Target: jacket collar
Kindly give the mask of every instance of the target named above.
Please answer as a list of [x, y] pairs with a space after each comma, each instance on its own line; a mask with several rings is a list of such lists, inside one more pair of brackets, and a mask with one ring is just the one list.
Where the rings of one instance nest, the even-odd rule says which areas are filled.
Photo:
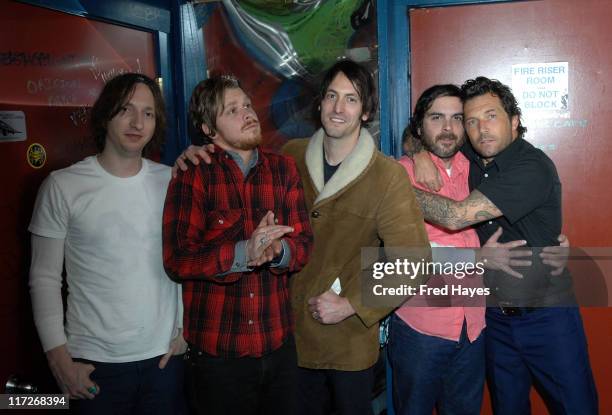
[[334, 195], [345, 188], [365, 171], [376, 153], [376, 148], [373, 140], [367, 129], [361, 127], [360, 134], [356, 146], [341, 164], [337, 170], [327, 183], [324, 183], [324, 158], [323, 142], [325, 134], [323, 129], [319, 129], [311, 138], [306, 149], [305, 160], [307, 169], [318, 194], [314, 203], [315, 204]]

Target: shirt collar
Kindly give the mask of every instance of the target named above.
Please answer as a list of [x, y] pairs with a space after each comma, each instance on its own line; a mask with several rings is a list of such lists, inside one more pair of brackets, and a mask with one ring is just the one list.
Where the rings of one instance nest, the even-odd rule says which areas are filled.
[[[469, 168], [469, 163], [465, 156], [459, 151], [451, 159], [451, 170], [453, 175], [459, 175], [467, 172]], [[429, 153], [433, 162], [438, 168], [442, 170], [446, 170], [446, 166], [443, 160], [432, 152]]]
[[469, 160], [475, 161], [478, 166], [483, 170], [493, 165], [497, 166], [500, 171], [505, 168], [516, 159], [516, 156], [521, 152], [525, 145], [525, 140], [517, 137], [511, 144], [495, 157], [492, 162], [485, 166], [479, 154], [475, 151], [470, 143], [466, 141], [464, 145], [464, 151]]
[[521, 151], [524, 148], [525, 142], [522, 138], [516, 138], [510, 145], [495, 157], [495, 161], [499, 169], [501, 170], [505, 168], [517, 158], [517, 156]]
[[236, 152], [225, 150], [215, 145], [215, 153], [220, 155], [225, 153], [230, 156], [240, 169], [245, 177], [246, 177], [252, 168], [257, 165], [260, 159], [258, 146], [253, 153], [253, 155], [249, 161], [248, 165], [245, 165], [243, 160], [241, 156]]

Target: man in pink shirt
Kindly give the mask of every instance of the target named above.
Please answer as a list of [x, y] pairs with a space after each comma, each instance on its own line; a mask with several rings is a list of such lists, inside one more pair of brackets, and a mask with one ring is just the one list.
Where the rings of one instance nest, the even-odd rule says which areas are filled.
[[[482, 400], [485, 370], [483, 331], [485, 324], [485, 307], [471, 306], [434, 307], [416, 306], [415, 301], [399, 308], [391, 318], [389, 349], [389, 356], [393, 371], [393, 386], [394, 404], [397, 414], [423, 414], [430, 415], [436, 406], [439, 414], [479, 414]], [[469, 162], [459, 150], [465, 141], [462, 97], [460, 89], [454, 85], [436, 85], [426, 90], [417, 101], [409, 130], [410, 134], [421, 142], [428, 151], [443, 180], [443, 186], [439, 194], [457, 200], [462, 200], [470, 194], [468, 184]], [[457, 231], [450, 231], [434, 224], [425, 223], [430, 242], [434, 246], [465, 248], [477, 248], [481, 245], [473, 227]], [[422, 188], [414, 181], [414, 166], [411, 158], [403, 157], [399, 162], [405, 167], [415, 187]]]

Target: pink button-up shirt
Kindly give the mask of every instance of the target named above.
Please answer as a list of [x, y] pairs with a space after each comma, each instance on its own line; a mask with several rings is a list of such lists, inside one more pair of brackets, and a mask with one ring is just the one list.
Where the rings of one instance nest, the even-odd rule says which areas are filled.
[[[474, 341], [485, 327], [485, 307], [410, 307], [410, 302], [396, 310], [396, 314], [413, 329], [421, 333], [454, 341], [459, 341], [463, 323], [465, 319], [467, 326], [467, 334], [470, 341]], [[469, 162], [462, 153], [458, 152], [451, 160], [451, 174], [450, 177], [442, 160], [436, 156], [430, 153], [432, 159], [439, 171], [443, 181], [443, 188], [437, 193], [455, 200], [462, 200], [469, 195], [468, 177], [469, 173]], [[468, 228], [458, 231], [451, 231], [430, 223], [425, 223], [430, 242], [442, 246], [451, 246], [461, 248], [475, 248], [480, 246], [478, 236], [473, 228]], [[402, 157], [399, 161], [405, 168], [414, 186], [423, 190], [428, 190], [414, 183], [414, 166], [412, 160], [407, 157]]]

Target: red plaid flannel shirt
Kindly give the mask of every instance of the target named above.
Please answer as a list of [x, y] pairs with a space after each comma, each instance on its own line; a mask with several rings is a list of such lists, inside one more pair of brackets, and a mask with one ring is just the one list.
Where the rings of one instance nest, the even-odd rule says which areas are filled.
[[[163, 259], [167, 273], [175, 280], [183, 283], [184, 323], [184, 336], [189, 343], [209, 354], [224, 357], [261, 356], [279, 348], [293, 332], [293, 320], [288, 289], [289, 272], [297, 272], [306, 264], [312, 242], [312, 235], [299, 174], [292, 158], [259, 150], [258, 162], [245, 177], [229, 154], [216, 146], [212, 164], [201, 163], [185, 172], [180, 172], [177, 178], [171, 181], [167, 192], [163, 217]], [[234, 246], [239, 241], [248, 239], [268, 210], [274, 212], [279, 224], [292, 226], [296, 230], [284, 237], [291, 251], [290, 265], [287, 269], [261, 267], [249, 272], [218, 275], [230, 270], [234, 259]]]

